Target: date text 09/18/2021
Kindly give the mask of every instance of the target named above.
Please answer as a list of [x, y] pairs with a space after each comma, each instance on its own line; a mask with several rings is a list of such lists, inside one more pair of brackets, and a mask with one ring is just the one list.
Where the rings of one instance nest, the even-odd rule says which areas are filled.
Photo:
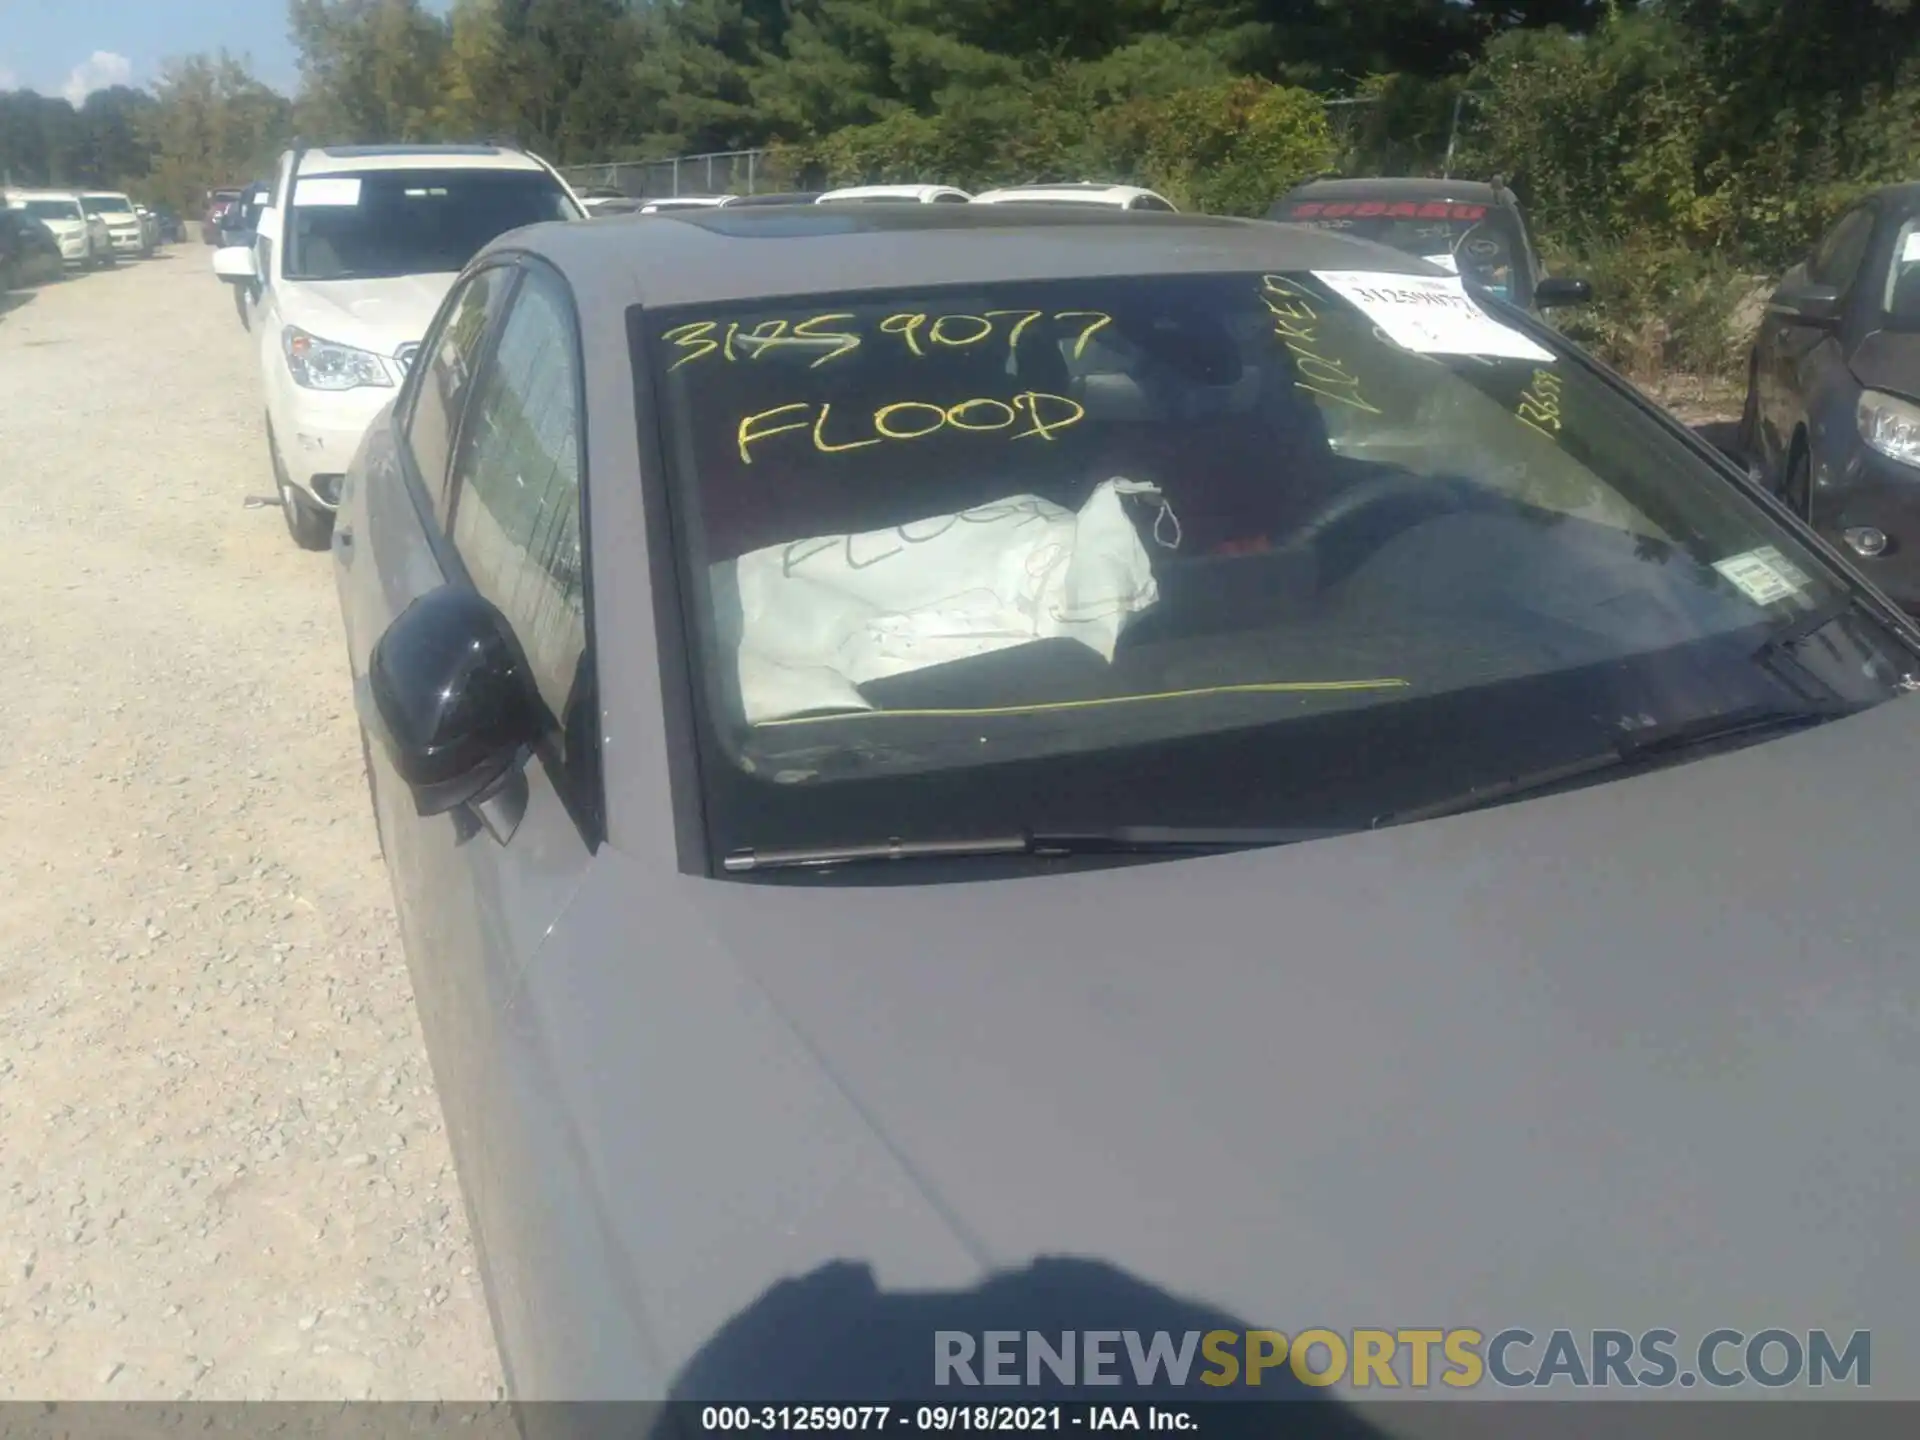
[[1197, 1432], [1202, 1427], [1192, 1408], [1129, 1404], [1009, 1405], [724, 1405], [700, 1407], [699, 1429], [702, 1434], [728, 1433], [815, 1434], [867, 1433], [1090, 1432], [1118, 1431]]

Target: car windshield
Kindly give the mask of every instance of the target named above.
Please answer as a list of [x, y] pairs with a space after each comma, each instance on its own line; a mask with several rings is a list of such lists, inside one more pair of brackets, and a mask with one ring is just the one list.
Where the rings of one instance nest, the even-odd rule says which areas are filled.
[[[1767, 707], [1870, 704], [1895, 693], [1913, 658], [1881, 623], [1853, 615], [1846, 583], [1747, 495], [1738, 480], [1553, 340], [1498, 323], [1452, 281], [1344, 272], [1077, 279], [631, 313], [636, 365], [653, 376], [692, 624], [709, 835], [717, 850], [845, 843], [919, 834], [1126, 824], [1344, 827], [1527, 767], [1585, 755], [1632, 729]], [[1818, 632], [1816, 653], [1772, 654], [1784, 627]]]
[[295, 186], [287, 230], [285, 272], [288, 279], [318, 281], [457, 272], [485, 245], [504, 232], [534, 223], [582, 218], [565, 189], [545, 171], [466, 169], [409, 169], [304, 177]]
[[23, 209], [27, 214], [43, 220], [71, 220], [81, 218], [81, 209], [77, 202], [70, 200], [36, 199], [22, 202], [15, 208]]
[[1480, 204], [1375, 200], [1371, 201], [1288, 201], [1276, 206], [1269, 219], [1337, 231], [1428, 259], [1473, 280], [1504, 299], [1526, 299], [1531, 292], [1524, 245], [1518, 226], [1510, 212]]
[[1890, 327], [1905, 330], [1920, 330], [1920, 214], [1905, 221], [1897, 237], [1893, 265], [1889, 276], [1885, 307]]
[[82, 197], [82, 202], [88, 214], [116, 213], [129, 212], [132, 208], [131, 203], [125, 196], [113, 194], [89, 194]]

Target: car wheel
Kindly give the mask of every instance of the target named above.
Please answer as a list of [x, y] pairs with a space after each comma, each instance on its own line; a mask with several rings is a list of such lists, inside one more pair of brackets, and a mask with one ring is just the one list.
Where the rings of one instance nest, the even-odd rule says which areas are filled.
[[1811, 493], [1811, 462], [1809, 449], [1803, 437], [1795, 441], [1789, 463], [1783, 499], [1798, 515], [1812, 524]]
[[334, 518], [332, 513], [316, 507], [287, 476], [276, 442], [269, 429], [270, 452], [281, 511], [291, 537], [301, 548], [312, 551], [324, 550], [330, 547]]

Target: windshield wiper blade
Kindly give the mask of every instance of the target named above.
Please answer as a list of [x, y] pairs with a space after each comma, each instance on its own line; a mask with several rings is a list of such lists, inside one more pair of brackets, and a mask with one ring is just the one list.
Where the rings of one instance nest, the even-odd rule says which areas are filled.
[[1017, 855], [1055, 856], [1106, 854], [1202, 853], [1288, 844], [1347, 833], [1348, 829], [1325, 827], [1177, 827], [1127, 826], [1077, 832], [1035, 831], [997, 836], [918, 840], [897, 839], [859, 844], [738, 851], [724, 857], [723, 866], [730, 873], [782, 868], [822, 868], [862, 862]]
[[1622, 735], [1612, 747], [1562, 764], [1495, 781], [1428, 804], [1385, 814], [1373, 820], [1374, 829], [1473, 811], [1504, 801], [1540, 794], [1593, 774], [1635, 767], [1679, 756], [1692, 749], [1738, 740], [1757, 740], [1815, 726], [1856, 712], [1861, 707], [1832, 705], [1789, 708], [1759, 707], [1633, 730]]

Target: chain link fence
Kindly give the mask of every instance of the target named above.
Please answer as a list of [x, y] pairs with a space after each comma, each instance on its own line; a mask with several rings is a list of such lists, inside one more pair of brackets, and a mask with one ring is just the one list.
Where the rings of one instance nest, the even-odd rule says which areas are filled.
[[566, 167], [561, 172], [577, 191], [612, 190], [633, 199], [651, 199], [686, 195], [751, 194], [775, 192], [796, 188], [794, 178], [767, 148], [696, 154], [655, 161], [616, 162]]
[[[777, 151], [761, 148], [695, 154], [653, 161], [624, 161], [566, 167], [561, 171], [578, 192], [611, 191], [633, 199], [655, 199], [673, 196], [771, 193], [810, 187]], [[1417, 134], [1382, 135], [1382, 124], [1391, 118], [1375, 97], [1332, 98], [1325, 101], [1342, 169], [1362, 173], [1450, 172], [1464, 126], [1472, 125], [1475, 96], [1456, 95], [1445, 113], [1426, 116]], [[1395, 114], [1388, 128], [1401, 129], [1409, 117]]]

